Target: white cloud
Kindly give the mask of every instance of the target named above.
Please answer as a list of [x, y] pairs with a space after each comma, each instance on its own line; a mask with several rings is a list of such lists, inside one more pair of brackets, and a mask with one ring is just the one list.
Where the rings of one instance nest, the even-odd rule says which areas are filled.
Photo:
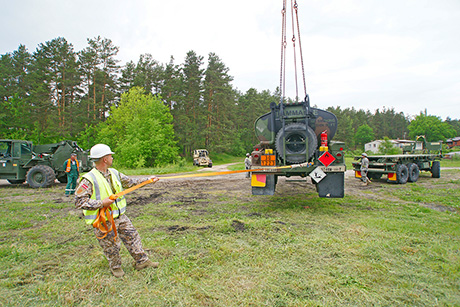
[[[460, 27], [460, 2], [456, 0], [407, 0], [402, 2], [398, 0], [308, 0], [298, 1], [302, 45], [304, 53], [307, 88], [313, 103], [325, 108], [330, 105], [374, 110], [385, 106], [414, 115], [427, 108], [428, 112], [443, 117], [460, 118], [459, 94], [460, 67], [458, 31]], [[259, 90], [274, 90], [279, 83], [282, 0], [253, 0], [213, 1], [209, 0], [135, 1], [106, 0], [90, 1], [29, 0], [15, 1], [0, 0], [3, 11], [0, 27], [9, 30], [0, 32], [0, 54], [16, 50], [19, 44], [25, 44], [31, 52], [41, 43], [63, 35], [78, 51], [86, 46], [86, 39], [100, 35], [111, 39], [115, 45], [120, 46], [119, 59], [124, 63], [130, 60], [137, 61], [140, 54], [151, 53], [156, 60], [166, 63], [172, 54], [178, 63], [182, 63], [188, 50], [194, 50], [206, 60], [208, 52], [215, 52], [230, 69], [230, 74], [234, 76], [234, 85], [243, 91], [253, 87]], [[292, 53], [288, 48], [287, 95], [294, 96]]]

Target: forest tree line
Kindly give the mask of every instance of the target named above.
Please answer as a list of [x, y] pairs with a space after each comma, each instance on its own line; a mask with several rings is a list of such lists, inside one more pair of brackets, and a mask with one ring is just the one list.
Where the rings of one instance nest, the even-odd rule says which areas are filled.
[[[161, 159], [152, 158], [138, 161], [137, 166], [173, 162], [176, 157], [189, 155], [194, 148], [206, 148], [211, 152], [226, 153], [240, 155], [250, 151], [257, 141], [253, 130], [255, 118], [269, 111], [269, 103], [281, 101], [278, 89], [260, 91], [252, 88], [243, 93], [233, 87], [230, 71], [219, 56], [212, 52], [205, 58], [190, 50], [182, 63], [176, 63], [173, 57], [166, 63], [160, 63], [150, 54], [142, 54], [136, 62], [130, 61], [122, 66], [117, 58], [119, 49], [110, 39], [98, 37], [88, 39], [86, 48], [78, 51], [63, 36], [40, 44], [32, 53], [22, 44], [16, 50], [0, 56], [0, 138], [32, 140], [36, 144], [52, 143], [64, 140], [76, 140], [86, 150], [99, 141], [109, 143], [114, 147], [128, 146], [126, 140], [144, 147], [146, 142], [139, 142], [139, 135], [132, 123], [140, 125], [138, 130], [157, 142], [165, 141], [172, 150]], [[460, 135], [460, 122], [456, 119], [442, 120], [438, 117], [421, 113], [414, 118], [390, 108], [377, 109], [373, 112], [332, 106], [326, 109], [335, 114], [340, 122], [335, 139], [345, 141], [350, 149], [359, 146], [367, 139], [398, 138], [413, 139], [415, 135], [426, 134], [431, 142]], [[144, 119], [132, 115], [129, 111], [135, 109], [136, 100], [150, 105], [136, 113]], [[147, 121], [157, 129], [146, 130], [141, 126]], [[125, 111], [116, 111], [123, 103], [127, 106]], [[162, 118], [154, 123], [148, 117]], [[121, 127], [117, 130], [111, 129], [107, 125]], [[126, 127], [116, 125], [122, 121]], [[158, 107], [157, 103], [163, 104], [164, 108]], [[134, 93], [128, 94], [134, 88]]]

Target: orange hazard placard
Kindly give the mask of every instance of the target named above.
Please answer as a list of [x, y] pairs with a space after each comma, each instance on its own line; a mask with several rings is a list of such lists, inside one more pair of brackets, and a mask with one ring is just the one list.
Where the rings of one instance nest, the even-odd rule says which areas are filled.
[[274, 155], [261, 155], [261, 166], [276, 166], [276, 156]]

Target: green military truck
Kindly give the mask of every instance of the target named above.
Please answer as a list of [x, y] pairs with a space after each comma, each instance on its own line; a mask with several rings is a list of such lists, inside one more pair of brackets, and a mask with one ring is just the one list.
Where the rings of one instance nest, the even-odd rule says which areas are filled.
[[[387, 182], [400, 184], [404, 184], [408, 182], [416, 182], [419, 178], [420, 172], [423, 171], [431, 172], [433, 178], [440, 178], [441, 174], [440, 161], [443, 157], [442, 152], [442, 146], [441, 142], [427, 142], [425, 136], [418, 136], [415, 141], [407, 145], [403, 146], [403, 154], [395, 155], [368, 155], [369, 165], [367, 177], [371, 179], [380, 179], [383, 175], [387, 175]], [[361, 178], [361, 167], [360, 156], [357, 156], [352, 163], [356, 178]]]
[[33, 188], [49, 187], [57, 179], [63, 183], [67, 181], [67, 177], [63, 165], [65, 160], [69, 159], [71, 153], [77, 153], [77, 159], [80, 163], [80, 171], [89, 171], [91, 167], [89, 162], [88, 153], [79, 147], [75, 141], [62, 141], [58, 143], [41, 145], [33, 145], [31, 141], [19, 140], [0, 139], [0, 179], [5, 179], [12, 184], [19, 184], [26, 182]]
[[251, 183], [253, 195], [273, 195], [279, 176], [287, 177], [298, 176], [303, 177], [310, 176], [320, 197], [344, 198], [344, 173], [346, 169], [344, 161], [344, 143], [332, 140], [337, 130], [337, 119], [335, 115], [327, 111], [311, 107], [307, 95], [303, 102], [289, 103], [281, 102], [277, 105], [274, 101], [270, 105], [270, 112], [259, 117], [255, 122], [255, 133], [259, 141], [252, 152], [252, 168], [261, 170], [252, 172]]

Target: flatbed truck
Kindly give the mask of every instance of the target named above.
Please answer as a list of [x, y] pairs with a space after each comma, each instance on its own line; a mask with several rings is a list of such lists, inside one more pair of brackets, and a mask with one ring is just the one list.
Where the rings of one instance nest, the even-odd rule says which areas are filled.
[[[371, 179], [380, 179], [383, 175], [387, 175], [387, 182], [402, 184], [409, 182], [416, 182], [419, 177], [420, 171], [424, 171], [431, 172], [433, 178], [440, 178], [441, 174], [440, 165], [440, 161], [442, 158], [441, 142], [426, 142], [425, 136], [418, 136], [415, 142], [409, 145], [403, 146], [403, 154], [395, 155], [368, 155], [369, 165], [367, 177]], [[352, 163], [356, 178], [361, 178], [361, 165], [360, 156], [357, 156]]]

